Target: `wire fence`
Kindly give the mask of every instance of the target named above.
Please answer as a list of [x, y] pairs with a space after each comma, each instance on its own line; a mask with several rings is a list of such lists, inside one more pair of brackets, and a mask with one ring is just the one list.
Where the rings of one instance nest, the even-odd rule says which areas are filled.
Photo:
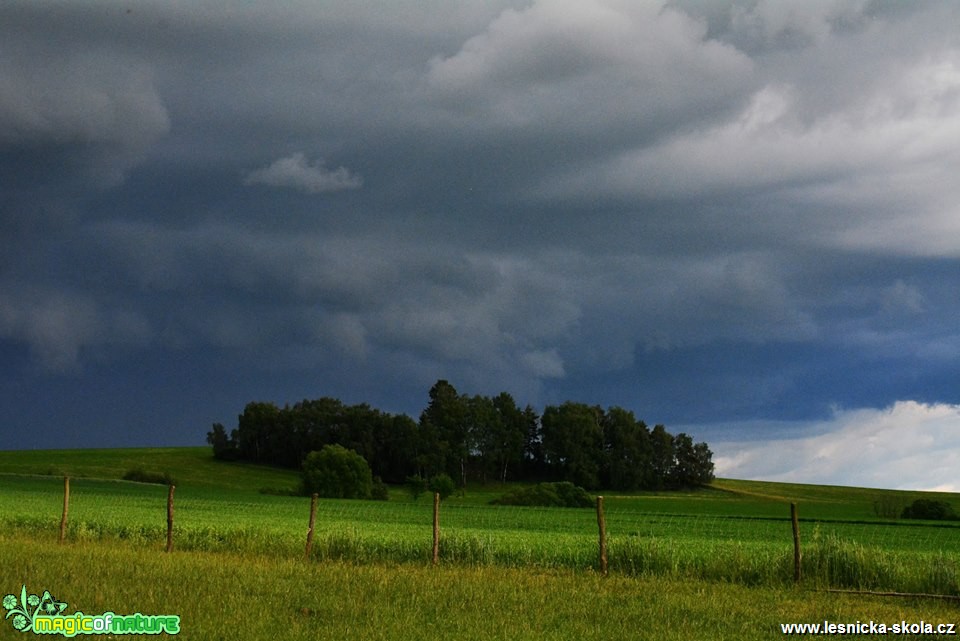
[[[609, 541], [610, 570], [629, 574], [664, 573], [748, 581], [789, 580], [793, 573], [793, 532], [789, 504], [782, 504], [782, 516], [659, 512], [639, 508], [628, 500], [609, 500], [601, 522], [594, 510], [482, 505], [444, 502], [439, 515], [440, 540], [438, 554], [441, 562], [606, 569], [604, 542]], [[150, 545], [168, 541], [167, 549], [229, 551], [290, 555], [303, 553], [308, 527], [309, 498], [255, 495], [188, 488], [177, 491], [175, 521], [166, 526], [167, 488], [119, 481], [72, 479], [68, 519], [61, 515], [61, 479], [46, 477], [4, 477], [0, 494], [0, 522], [5, 528], [53, 531], [63, 519], [65, 539], [78, 541], [117, 538]], [[960, 594], [960, 527], [953, 523], [824, 519], [805, 519], [800, 505], [799, 534], [805, 574], [817, 576], [831, 584], [858, 587], [891, 587], [917, 586], [947, 594]], [[416, 561], [429, 559], [434, 519], [431, 501], [368, 501], [322, 500], [315, 502], [312, 559], [339, 558], [363, 561]], [[872, 568], [871, 573], [850, 570], [852, 566]], [[841, 565], [849, 575], [837, 577]], [[606, 530], [601, 538], [598, 523]]]

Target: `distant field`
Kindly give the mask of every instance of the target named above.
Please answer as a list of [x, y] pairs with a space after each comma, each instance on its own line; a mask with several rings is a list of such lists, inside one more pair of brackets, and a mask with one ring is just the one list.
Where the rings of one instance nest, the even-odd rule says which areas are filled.
[[[953, 524], [891, 522], [880, 519], [873, 510], [875, 500], [905, 505], [918, 496], [955, 500], [957, 496], [804, 485], [719, 480], [710, 488], [686, 493], [642, 493], [605, 496], [611, 572], [624, 575], [706, 579], [750, 584], [783, 585], [792, 579], [792, 540], [788, 502], [799, 503], [805, 570], [810, 581], [826, 585], [960, 594], [960, 530]], [[62, 503], [62, 474], [71, 475], [69, 538], [73, 541], [117, 541], [159, 550], [165, 538], [166, 487], [116, 480], [133, 467], [172, 475], [177, 480], [175, 544], [178, 550], [212, 551], [294, 558], [303, 553], [309, 506], [308, 498], [261, 494], [260, 488], [291, 489], [299, 478], [293, 471], [215, 461], [207, 448], [0, 452], [0, 527], [50, 541], [56, 537]], [[562, 568], [589, 571], [597, 566], [597, 517], [592, 510], [504, 507], [487, 505], [506, 488], [493, 485], [468, 488], [465, 495], [445, 500], [441, 513], [441, 562], [475, 566]], [[394, 489], [388, 502], [320, 500], [313, 557], [375, 563], [428, 563], [432, 538], [432, 509], [427, 496], [415, 503], [400, 489]]]
[[224, 463], [213, 458], [209, 447], [186, 447], [182, 448], [144, 448], [0, 451], [0, 472], [5, 474], [69, 476], [79, 478], [121, 479], [128, 470], [139, 468], [152, 472], [169, 472], [181, 486], [256, 491], [264, 487], [282, 487], [295, 485], [298, 477], [294, 471], [241, 463]]

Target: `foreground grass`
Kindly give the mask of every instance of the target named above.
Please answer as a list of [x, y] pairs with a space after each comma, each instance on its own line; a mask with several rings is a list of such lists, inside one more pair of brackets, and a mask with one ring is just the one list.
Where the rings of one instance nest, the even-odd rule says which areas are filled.
[[[49, 590], [68, 604], [67, 613], [179, 614], [183, 639], [201, 641], [227, 639], [377, 639], [404, 640], [449, 638], [517, 641], [527, 639], [767, 639], [781, 637], [779, 623], [796, 622], [915, 621], [956, 622], [956, 607], [940, 602], [825, 594], [794, 588], [754, 588], [723, 583], [656, 578], [601, 577], [590, 571], [537, 570], [494, 567], [432, 567], [422, 564], [395, 565], [305, 561], [262, 556], [184, 552], [166, 553], [120, 544], [85, 543], [62, 545], [34, 537], [0, 534], [0, 567], [4, 568], [2, 593], [14, 593], [24, 583], [30, 591]], [[8, 621], [0, 621], [3, 639], [10, 629]]]

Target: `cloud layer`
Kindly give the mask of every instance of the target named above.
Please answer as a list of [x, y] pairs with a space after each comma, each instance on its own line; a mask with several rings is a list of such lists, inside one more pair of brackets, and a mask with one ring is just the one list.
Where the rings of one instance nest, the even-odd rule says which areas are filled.
[[[444, 377], [470, 393], [510, 392], [535, 406], [571, 399], [628, 407], [652, 424], [723, 425], [740, 434], [751, 421], [813, 422], [831, 419], [833, 406], [885, 408], [905, 398], [932, 406], [957, 404], [959, 283], [960, 45], [955, 4], [929, 3], [742, 1], [707, 3], [536, 0], [388, 5], [377, 2], [288, 3], [282, 7], [144, 1], [131, 8], [103, 0], [78, 5], [7, 1], [0, 6], [0, 176], [0, 344], [14, 429], [54, 428], [77, 397], [114, 410], [105, 416], [93, 410], [70, 419], [87, 426], [140, 424], [137, 413], [102, 399], [118, 381], [165, 373], [128, 397], [171, 397], [200, 370], [196, 404], [157, 412], [142, 434], [182, 442], [204, 432], [208, 419], [226, 421], [251, 397], [288, 401], [327, 394], [417, 414], [431, 383]], [[63, 414], [38, 412], [19, 400], [55, 387]]]

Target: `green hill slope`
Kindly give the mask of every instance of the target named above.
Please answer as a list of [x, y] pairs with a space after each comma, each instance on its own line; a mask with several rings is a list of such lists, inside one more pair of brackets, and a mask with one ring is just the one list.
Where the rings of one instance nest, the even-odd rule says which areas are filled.
[[[878, 506], [897, 512], [917, 498], [930, 498], [951, 503], [960, 512], [960, 496], [953, 494], [725, 479], [718, 479], [708, 488], [684, 492], [642, 492], [607, 496], [608, 505], [659, 513], [704, 514], [751, 517], [784, 517], [786, 503], [795, 502], [800, 505], [801, 518], [852, 520], [874, 520], [879, 518]], [[169, 473], [179, 486], [207, 490], [221, 489], [256, 493], [263, 488], [291, 489], [299, 483], [298, 471], [253, 464], [217, 461], [213, 458], [209, 447], [183, 447], [179, 448], [146, 448], [0, 451], [0, 474], [63, 476], [97, 479], [121, 479], [128, 470], [137, 469], [158, 473]], [[470, 487], [465, 497], [452, 497], [451, 503], [485, 504], [510, 488], [499, 484]], [[397, 491], [393, 498], [403, 500], [404, 493]]]
[[120, 479], [131, 469], [142, 469], [149, 472], [169, 473], [178, 484], [199, 487], [257, 491], [262, 488], [292, 488], [298, 483], [299, 475], [296, 471], [243, 463], [229, 463], [213, 459], [210, 447], [186, 447], [182, 448], [144, 448], [0, 451], [0, 474], [69, 476], [79, 478]]

